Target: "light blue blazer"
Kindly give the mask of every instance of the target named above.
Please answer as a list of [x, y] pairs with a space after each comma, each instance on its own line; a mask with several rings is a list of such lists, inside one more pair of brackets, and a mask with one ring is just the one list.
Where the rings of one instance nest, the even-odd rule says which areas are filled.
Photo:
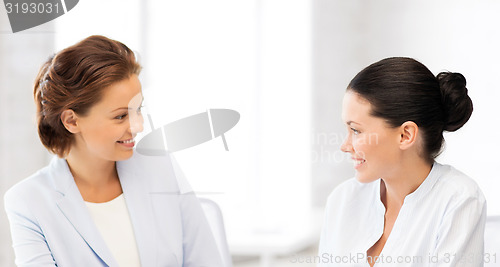
[[[71, 267], [118, 266], [92, 219], [77, 187], [65, 159], [54, 157], [49, 165], [12, 187], [5, 195], [5, 207], [10, 224], [17, 266], [34, 266], [39, 267], [48, 266]], [[134, 231], [142, 267], [166, 266], [187, 267], [222, 267], [221, 259], [213, 236], [197, 198], [192, 192], [181, 194], [174, 171], [170, 155], [155, 157], [149, 157], [134, 153], [133, 157], [125, 161], [117, 162], [117, 170]]]

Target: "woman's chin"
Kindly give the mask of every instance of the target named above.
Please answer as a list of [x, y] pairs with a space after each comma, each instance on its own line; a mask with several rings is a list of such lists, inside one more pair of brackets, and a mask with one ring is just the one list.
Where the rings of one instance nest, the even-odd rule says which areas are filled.
[[370, 183], [375, 181], [379, 179], [371, 176], [361, 174], [357, 172], [356, 173], [355, 178], [361, 183]]
[[115, 158], [115, 161], [123, 161], [129, 159], [133, 156], [134, 150], [130, 149], [132, 150], [122, 151], [118, 152]]

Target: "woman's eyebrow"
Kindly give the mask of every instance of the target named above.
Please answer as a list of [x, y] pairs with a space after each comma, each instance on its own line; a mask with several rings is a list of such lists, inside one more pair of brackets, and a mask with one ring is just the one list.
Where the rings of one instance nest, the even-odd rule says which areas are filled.
[[114, 112], [122, 109], [128, 110], [130, 108], [126, 107], [122, 107], [118, 108], [110, 112]]
[[[127, 107], [122, 107], [118, 108], [110, 112], [114, 112], [122, 109], [128, 110], [133, 108]], [[141, 103], [140, 107], [141, 106], [142, 106], [144, 101], [144, 97], [143, 96]]]
[[354, 123], [355, 124], [361, 125], [360, 124], [354, 121], [350, 121], [352, 120], [348, 121], [347, 120], [346, 124], [349, 125]]

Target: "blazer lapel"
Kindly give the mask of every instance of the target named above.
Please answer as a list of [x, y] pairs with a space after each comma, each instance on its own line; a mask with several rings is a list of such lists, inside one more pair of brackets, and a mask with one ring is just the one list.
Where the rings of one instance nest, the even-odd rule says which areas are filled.
[[[157, 251], [153, 208], [151, 204], [150, 190], [148, 185], [141, 177], [148, 175], [146, 170], [144, 170], [136, 160], [117, 161], [117, 170], [124, 196], [130, 216], [133, 227], [141, 262], [141, 266], [156, 266], [156, 253]], [[135, 152], [132, 158], [136, 157]]]
[[61, 195], [56, 201], [59, 208], [66, 218], [94, 252], [109, 266], [119, 266], [106, 245], [93, 221], [81, 195], [75, 183], [72, 175], [65, 159], [54, 157], [51, 163], [51, 169], [52, 175], [56, 189]]

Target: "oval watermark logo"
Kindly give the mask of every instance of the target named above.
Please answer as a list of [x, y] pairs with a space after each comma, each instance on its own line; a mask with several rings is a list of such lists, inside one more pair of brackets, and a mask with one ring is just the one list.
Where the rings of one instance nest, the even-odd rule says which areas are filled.
[[78, 4], [78, 0], [8, 0], [4, 0], [5, 7], [13, 33], [21, 31], [46, 23], [68, 12]]

